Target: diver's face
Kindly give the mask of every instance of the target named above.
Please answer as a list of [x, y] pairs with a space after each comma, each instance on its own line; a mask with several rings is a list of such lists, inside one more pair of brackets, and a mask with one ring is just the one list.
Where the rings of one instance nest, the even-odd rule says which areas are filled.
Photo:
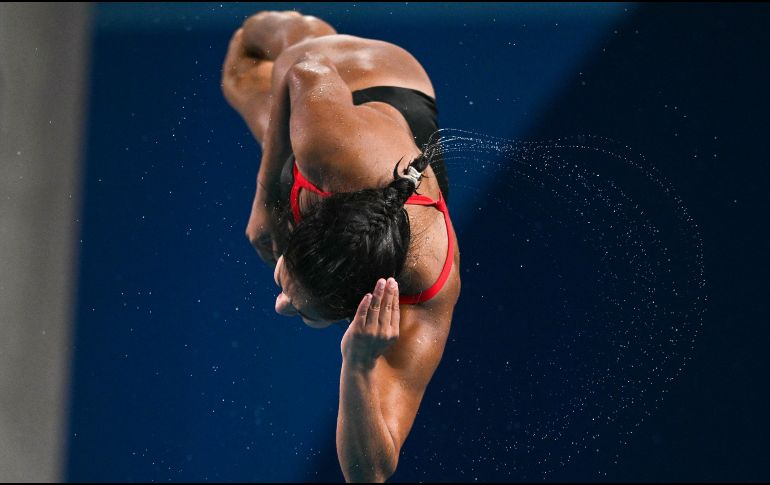
[[316, 328], [324, 328], [335, 322], [330, 320], [326, 320], [320, 317], [316, 309], [313, 307], [312, 300], [306, 296], [299, 285], [295, 283], [283, 264], [284, 260], [283, 255], [277, 261], [274, 272], [274, 279], [277, 285], [283, 290], [276, 298], [275, 309], [277, 313], [289, 317], [299, 315], [303, 320], [306, 325]]

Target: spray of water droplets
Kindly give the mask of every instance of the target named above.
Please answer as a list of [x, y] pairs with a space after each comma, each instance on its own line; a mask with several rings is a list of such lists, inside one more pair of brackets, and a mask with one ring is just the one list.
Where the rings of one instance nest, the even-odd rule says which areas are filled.
[[[706, 303], [702, 242], [697, 226], [672, 186], [648, 160], [627, 146], [606, 138], [586, 135], [535, 142], [509, 140], [456, 129], [439, 130], [425, 150], [441, 149], [455, 193], [475, 194], [497, 205], [495, 224], [483, 230], [493, 239], [496, 233], [507, 239], [505, 250], [540, 244], [559, 288], [540, 304], [549, 308], [550, 321], [530, 325], [519, 337], [540, 342], [514, 356], [516, 365], [506, 362], [507, 371], [498, 375], [506, 396], [488, 404], [509, 417], [507, 421], [490, 423], [478, 434], [493, 443], [476, 443], [493, 449], [495, 467], [510, 471], [510, 477], [547, 479], [567, 465], [587, 464], [598, 477], [621, 458], [623, 449], [642, 422], [655, 412], [692, 355]], [[517, 277], [510, 267], [486, 268], [498, 281]], [[488, 179], [483, 182], [464, 175], [481, 173]], [[464, 267], [473, 263], [472, 255], [464, 254]], [[494, 331], [494, 322], [478, 332]], [[501, 316], [498, 324], [512, 324]], [[457, 228], [461, 245], [465, 235]], [[490, 178], [497, 190], [489, 190]]]

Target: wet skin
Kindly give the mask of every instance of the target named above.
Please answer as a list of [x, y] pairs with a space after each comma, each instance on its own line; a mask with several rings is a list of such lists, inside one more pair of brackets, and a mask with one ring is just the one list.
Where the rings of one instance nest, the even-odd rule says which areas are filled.
[[[394, 107], [377, 101], [353, 106], [351, 92], [372, 86], [385, 85], [413, 88], [435, 97], [429, 77], [417, 61], [404, 49], [386, 42], [339, 34], [321, 19], [292, 12], [262, 12], [249, 18], [232, 37], [223, 68], [222, 87], [226, 99], [242, 117], [263, 149], [256, 192], [246, 234], [262, 259], [274, 268], [274, 280], [281, 290], [275, 301], [275, 311], [288, 317], [301, 316], [306, 325], [322, 328], [334, 323], [320, 318], [319, 309], [287, 271], [280, 249], [273, 242], [270, 215], [270, 199], [288, 156], [293, 153], [304, 176], [323, 191], [336, 192], [383, 186], [392, 180], [393, 163], [403, 158], [412, 160], [420, 151], [403, 116]], [[427, 386], [440, 361], [448, 337], [453, 311], [460, 292], [460, 255], [454, 231], [449, 231], [455, 248], [450, 276], [438, 294], [426, 302], [399, 306], [399, 291], [413, 295], [429, 287], [438, 278], [447, 254], [447, 230], [441, 213], [430, 207], [407, 206], [412, 233], [421, 237], [407, 255], [403, 281], [383, 278], [362, 299], [340, 343], [342, 359], [336, 441], [339, 464], [347, 481], [384, 481], [394, 473], [402, 447], [410, 431]], [[439, 188], [429, 166], [420, 193], [438, 200]], [[300, 210], [319, 202], [305, 190], [300, 195]]]

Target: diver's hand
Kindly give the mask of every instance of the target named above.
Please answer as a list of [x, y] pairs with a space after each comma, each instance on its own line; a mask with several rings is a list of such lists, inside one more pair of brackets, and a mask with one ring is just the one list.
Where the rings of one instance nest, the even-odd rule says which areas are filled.
[[380, 279], [372, 294], [366, 294], [360, 303], [355, 316], [343, 337], [341, 344], [344, 365], [351, 365], [364, 370], [369, 370], [373, 368], [377, 358], [385, 352], [399, 337], [399, 293], [397, 283], [392, 277], [387, 280]]
[[246, 235], [252, 245], [256, 250], [260, 258], [274, 268], [280, 255], [274, 235], [272, 212], [270, 204], [266, 203], [258, 190], [255, 197], [251, 213], [246, 230]]

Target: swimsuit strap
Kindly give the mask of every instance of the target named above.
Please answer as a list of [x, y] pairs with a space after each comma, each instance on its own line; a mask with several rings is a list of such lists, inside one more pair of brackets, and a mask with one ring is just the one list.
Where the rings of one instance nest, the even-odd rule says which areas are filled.
[[[447, 205], [442, 192], [440, 192], [438, 201], [424, 195], [414, 194], [408, 198], [405, 204], [412, 205], [433, 206], [443, 213], [447, 233], [448, 243], [447, 253], [442, 270], [437, 280], [427, 289], [415, 295], [400, 295], [399, 304], [417, 304], [428, 300], [438, 294], [449, 277], [454, 259], [454, 241], [452, 237], [452, 225]], [[299, 224], [301, 217], [299, 202], [299, 191], [304, 188], [324, 197], [332, 196], [332, 193], [321, 190], [304, 177], [299, 170], [295, 162], [293, 169], [294, 181], [291, 192], [290, 201], [295, 224]]]
[[454, 259], [454, 241], [452, 237], [452, 225], [447, 206], [442, 194], [440, 193], [439, 199], [435, 201], [427, 197], [421, 195], [411, 196], [414, 197], [421, 197], [420, 201], [411, 202], [416, 205], [435, 205], [437, 209], [443, 213], [447, 232], [448, 245], [446, 258], [441, 272], [438, 278], [431, 287], [415, 295], [401, 295], [399, 299], [399, 304], [415, 304], [429, 300], [438, 294], [449, 277]]
[[332, 193], [323, 191], [318, 188], [303, 176], [299, 170], [295, 161], [293, 168], [294, 181], [290, 196], [290, 202], [295, 224], [298, 225], [301, 219], [301, 216], [299, 202], [299, 191], [304, 188], [322, 196], [327, 197], [332, 195]]
[[418, 194], [413, 194], [406, 200], [405, 204], [411, 205], [434, 206], [438, 207], [439, 202], [440, 204], [441, 196], [438, 200], [434, 200], [426, 196]]

